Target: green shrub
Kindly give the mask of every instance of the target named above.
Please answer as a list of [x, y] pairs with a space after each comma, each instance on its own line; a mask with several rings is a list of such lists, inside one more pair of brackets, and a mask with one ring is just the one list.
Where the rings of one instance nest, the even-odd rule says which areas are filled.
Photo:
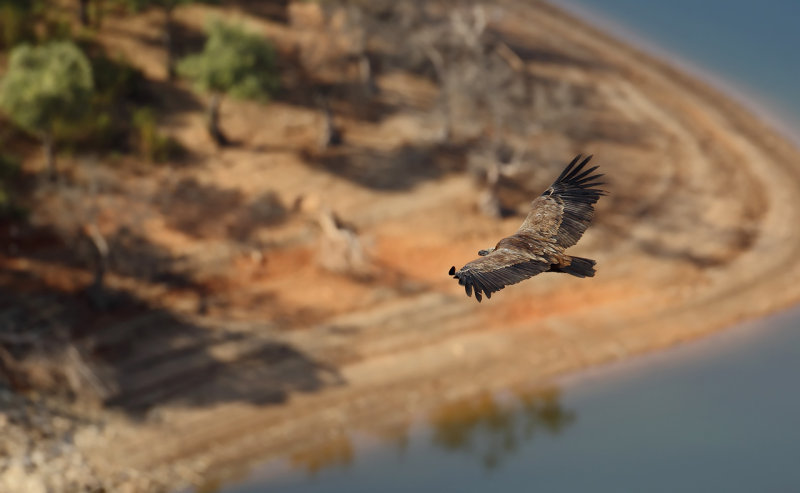
[[133, 112], [133, 124], [135, 131], [135, 145], [139, 155], [150, 162], [163, 162], [172, 159], [178, 158], [184, 153], [184, 149], [175, 139], [164, 135], [159, 131], [154, 111], [148, 107], [142, 107]]
[[0, 219], [13, 219], [22, 217], [25, 211], [15, 203], [13, 191], [14, 187], [13, 182], [18, 176], [21, 168], [20, 161], [16, 158], [7, 154], [0, 153]]
[[0, 47], [10, 49], [17, 45], [25, 43], [46, 43], [54, 41], [69, 41], [73, 39], [72, 30], [72, 24], [68, 16], [59, 9], [52, 8], [52, 0], [0, 0]]
[[54, 42], [36, 47], [25, 44], [17, 46], [12, 50], [7, 71], [0, 81], [0, 107], [15, 124], [38, 138], [42, 142], [51, 176], [55, 176], [55, 141], [59, 136], [55, 133], [57, 129], [85, 116], [94, 87], [91, 66], [83, 51], [71, 42]]
[[16, 124], [35, 135], [50, 132], [56, 120], [68, 121], [81, 116], [85, 113], [93, 88], [91, 65], [83, 52], [72, 43], [57, 42], [37, 47], [22, 44], [12, 51], [7, 72], [0, 82], [0, 106]]
[[0, 46], [7, 49], [23, 42], [31, 41], [35, 39], [33, 16], [30, 2], [21, 0], [12, 1], [10, 0], [3, 0], [0, 4]]
[[5, 182], [16, 177], [19, 174], [21, 167], [20, 161], [16, 158], [7, 154], [0, 154], [0, 182]]
[[224, 94], [239, 99], [251, 99], [266, 102], [279, 86], [275, 52], [272, 44], [261, 36], [234, 25], [229, 25], [219, 21], [213, 21], [207, 28], [208, 37], [202, 52], [185, 57], [178, 64], [178, 73], [192, 82], [197, 89], [211, 95], [208, 110], [208, 129], [211, 136], [220, 146], [229, 142], [219, 126], [220, 105]]
[[88, 55], [94, 77], [94, 90], [88, 104], [88, 111], [80, 118], [58, 126], [57, 133], [62, 139], [67, 148], [74, 147], [110, 150], [118, 152], [129, 152], [130, 148], [119, 143], [128, 143], [130, 134], [136, 130], [131, 121], [131, 107], [147, 102], [150, 98], [143, 73], [131, 65], [122, 57], [108, 57], [100, 47], [90, 41], [84, 41], [81, 45]]
[[239, 99], [253, 99], [265, 101], [276, 91], [279, 85], [274, 48], [269, 41], [238, 26], [226, 24], [220, 21], [214, 21], [207, 26], [208, 37], [203, 52], [185, 57], [178, 65], [178, 70], [181, 75], [191, 80], [198, 90], [209, 93], [226, 94]]
[[72, 41], [74, 37], [72, 31], [72, 24], [67, 16], [59, 12], [54, 13], [46, 13], [42, 16], [39, 40], [44, 43], [59, 41]]
[[146, 87], [146, 79], [143, 73], [122, 57], [111, 58], [107, 56], [95, 46], [87, 46], [86, 51], [90, 53], [90, 60], [94, 76], [95, 88], [95, 100], [107, 104], [112, 104], [121, 100], [143, 102], [149, 97]]

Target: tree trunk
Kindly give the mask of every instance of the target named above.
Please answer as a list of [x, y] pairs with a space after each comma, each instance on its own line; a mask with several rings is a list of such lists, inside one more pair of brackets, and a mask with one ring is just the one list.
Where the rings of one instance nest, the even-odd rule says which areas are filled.
[[163, 38], [164, 46], [166, 57], [166, 68], [167, 78], [171, 81], [175, 79], [174, 47], [173, 32], [173, 7], [169, 6], [164, 8], [165, 16]]
[[327, 98], [321, 94], [317, 94], [316, 97], [317, 103], [321, 108], [323, 112], [325, 120], [324, 121], [323, 132], [320, 139], [319, 146], [320, 150], [325, 150], [330, 147], [338, 146], [342, 144], [344, 139], [341, 131], [335, 124], [332, 110], [330, 108]]
[[358, 64], [361, 81], [366, 89], [368, 98], [372, 98], [377, 94], [379, 89], [375, 81], [371, 63], [369, 58], [366, 54], [362, 54], [359, 58]]
[[208, 128], [208, 132], [216, 144], [220, 146], [224, 146], [228, 144], [228, 139], [221, 130], [219, 124], [219, 115], [222, 99], [222, 95], [216, 92], [211, 95], [207, 110]]
[[94, 306], [101, 309], [106, 309], [107, 303], [104, 287], [104, 276], [107, 270], [109, 251], [108, 243], [100, 232], [95, 223], [90, 223], [84, 227], [84, 231], [90, 241], [93, 248], [94, 280], [88, 291], [89, 296]]
[[90, 17], [93, 23], [95, 29], [100, 29], [105, 11], [105, 0], [95, 0], [91, 1], [92, 8]]
[[57, 177], [54, 140], [52, 132], [48, 131], [43, 135], [42, 140], [45, 163], [46, 168], [50, 179], [54, 181]]
[[79, 19], [81, 24], [85, 27], [89, 26], [89, 6], [90, 0], [79, 0]]

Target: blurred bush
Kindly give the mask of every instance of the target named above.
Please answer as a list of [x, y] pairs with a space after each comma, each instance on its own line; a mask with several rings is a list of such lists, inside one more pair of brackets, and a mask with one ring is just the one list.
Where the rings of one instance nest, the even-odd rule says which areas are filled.
[[52, 41], [63, 41], [72, 39], [72, 24], [68, 16], [59, 9], [53, 9], [49, 1], [41, 0], [0, 0], [0, 48], [7, 50], [24, 43], [46, 43]]
[[91, 66], [85, 54], [72, 42], [52, 42], [41, 46], [19, 45], [12, 50], [7, 72], [0, 82], [0, 107], [14, 123], [39, 139], [43, 146], [49, 172], [55, 175], [55, 160], [54, 149], [59, 129], [69, 127], [72, 121], [79, 120], [86, 115], [90, 98], [94, 87]]
[[18, 177], [21, 167], [21, 163], [16, 157], [6, 154], [0, 153], [0, 219], [14, 218], [18, 218], [24, 214], [24, 210], [15, 202], [13, 181]]
[[0, 4], [0, 46], [4, 49], [8, 49], [23, 42], [35, 40], [34, 25], [32, 21], [33, 9], [32, 1], [27, 0], [3, 0]]
[[278, 86], [278, 79], [275, 64], [275, 52], [271, 43], [266, 39], [239, 26], [227, 24], [220, 21], [213, 21], [207, 27], [208, 38], [201, 53], [188, 56], [179, 63], [179, 73], [192, 81], [197, 89], [204, 92], [227, 94], [235, 98], [267, 101]]
[[222, 96], [226, 94], [239, 99], [252, 99], [266, 102], [278, 88], [279, 82], [274, 48], [270, 42], [257, 34], [248, 32], [239, 26], [226, 24], [220, 21], [214, 21], [207, 26], [208, 38], [201, 53], [187, 56], [178, 63], [178, 73], [191, 81], [197, 89], [211, 95], [208, 110], [208, 129], [210, 134], [218, 144], [225, 144], [227, 140], [219, 127], [219, 108]]
[[135, 131], [134, 141], [139, 155], [150, 162], [162, 162], [179, 157], [185, 153], [184, 148], [175, 140], [168, 136], [164, 135], [159, 131], [154, 111], [149, 107], [141, 107], [134, 111], [132, 120]]
[[70, 145], [79, 145], [83, 148], [91, 148], [121, 152], [129, 150], [128, 137], [135, 129], [132, 123], [132, 115], [138, 106], [146, 104], [151, 100], [143, 73], [132, 66], [122, 57], [111, 58], [90, 42], [85, 40], [82, 44], [89, 58], [94, 76], [95, 89], [89, 101], [89, 108], [84, 117], [59, 128], [59, 135]]
[[107, 104], [118, 102], [123, 99], [130, 102], [146, 102], [149, 98], [144, 74], [129, 63], [122, 57], [110, 58], [94, 46], [89, 45], [84, 47], [89, 54], [95, 79], [95, 100]]

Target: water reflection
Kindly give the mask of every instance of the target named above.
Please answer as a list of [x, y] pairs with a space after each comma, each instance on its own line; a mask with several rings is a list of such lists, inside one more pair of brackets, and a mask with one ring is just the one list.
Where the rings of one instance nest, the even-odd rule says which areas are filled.
[[[537, 434], [558, 435], [576, 421], [576, 413], [562, 406], [560, 391], [554, 388], [534, 389], [528, 387], [507, 390], [500, 393], [487, 391], [466, 399], [441, 405], [426, 414], [423, 422], [413, 423], [405, 420], [367, 431], [363, 429], [333, 434], [314, 446], [296, 452], [244, 480], [240, 475], [248, 476], [247, 465], [235, 476], [227, 475], [223, 481], [210, 481], [192, 491], [199, 493], [223, 491], [230, 493], [252, 493], [266, 491], [317, 493], [344, 493], [384, 491], [388, 493], [427, 490], [428, 482], [439, 475], [448, 478], [460, 477], [465, 482], [481, 489], [479, 478], [465, 479], [470, 474], [482, 474], [481, 469], [471, 466], [476, 461], [483, 466], [483, 471], [493, 471], [516, 454], [531, 454], [527, 445]], [[492, 483], [504, 475], [491, 475]], [[452, 460], [445, 460], [441, 455], [450, 455]], [[464, 471], [466, 462], [469, 473]]]
[[349, 467], [353, 463], [355, 452], [351, 439], [347, 436], [343, 435], [325, 442], [319, 446], [296, 453], [290, 456], [289, 461], [293, 468], [305, 471], [308, 475], [313, 476], [321, 470], [332, 467], [339, 467], [344, 468]]
[[522, 444], [532, 439], [537, 432], [543, 431], [549, 434], [557, 435], [576, 420], [575, 413], [561, 406], [559, 391], [553, 388], [534, 392], [515, 390], [509, 396], [492, 393], [487, 391], [474, 398], [443, 405], [431, 413], [432, 441], [435, 446], [449, 452], [463, 452], [477, 456], [487, 470], [492, 470], [498, 466], [507, 458], [513, 455]]

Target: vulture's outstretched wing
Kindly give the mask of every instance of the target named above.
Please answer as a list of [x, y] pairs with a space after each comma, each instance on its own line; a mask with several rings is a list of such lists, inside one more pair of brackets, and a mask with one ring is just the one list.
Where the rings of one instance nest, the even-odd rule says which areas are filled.
[[591, 155], [580, 161], [583, 156], [577, 155], [550, 187], [539, 197], [532, 202], [532, 208], [518, 232], [551, 238], [563, 249], [575, 245], [589, 225], [594, 215], [594, 204], [607, 192], [593, 187], [604, 184], [599, 180], [603, 175], [595, 172], [597, 165], [584, 170], [586, 164], [592, 159]]
[[561, 272], [580, 277], [590, 277], [594, 275], [595, 260], [569, 256], [563, 251], [578, 241], [589, 225], [594, 214], [594, 205], [605, 192], [595, 187], [603, 184], [599, 179], [604, 175], [595, 173], [597, 166], [585, 169], [592, 156], [582, 159], [579, 154], [544, 193], [532, 202], [532, 209], [516, 233], [501, 240], [494, 249], [479, 252], [482, 257], [467, 264], [458, 271], [452, 266], [449, 273], [463, 285], [468, 296], [474, 291], [476, 299], [480, 302], [484, 293], [489, 299], [492, 293], [546, 271]]
[[480, 302], [482, 298], [482, 293], [491, 299], [491, 294], [502, 289], [508, 285], [514, 284], [550, 269], [552, 263], [545, 258], [535, 259], [521, 252], [516, 252], [506, 249], [501, 249], [468, 263], [457, 272], [453, 266], [448, 273], [458, 280], [460, 285], [464, 285], [467, 296], [471, 296], [474, 289], [476, 300]]

